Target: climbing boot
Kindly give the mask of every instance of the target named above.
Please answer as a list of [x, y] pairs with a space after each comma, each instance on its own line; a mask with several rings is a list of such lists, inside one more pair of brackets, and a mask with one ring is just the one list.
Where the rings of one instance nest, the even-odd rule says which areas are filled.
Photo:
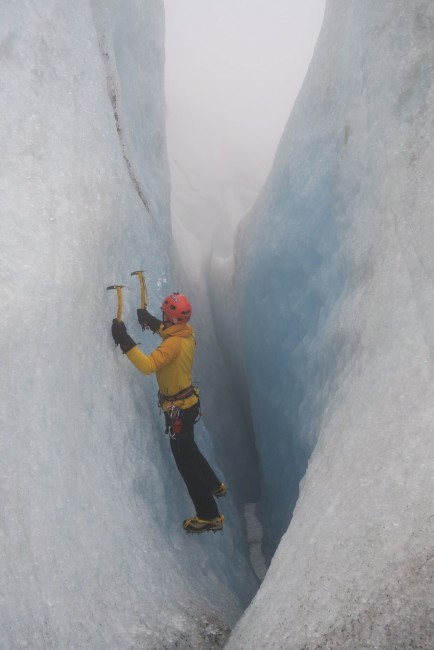
[[220, 515], [215, 518], [210, 520], [206, 520], [194, 517], [184, 520], [183, 525], [186, 532], [191, 533], [200, 533], [210, 531], [216, 532], [223, 529], [224, 515]]
[[221, 483], [219, 487], [216, 490], [212, 491], [212, 495], [215, 497], [219, 498], [221, 497], [225, 497], [227, 493], [227, 491], [226, 487], [224, 483]]

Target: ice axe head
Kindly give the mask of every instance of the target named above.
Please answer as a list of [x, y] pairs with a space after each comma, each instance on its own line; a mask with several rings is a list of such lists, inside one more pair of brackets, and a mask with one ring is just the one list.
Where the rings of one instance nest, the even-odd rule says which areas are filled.
[[144, 271], [142, 270], [138, 270], [131, 273], [131, 276], [136, 275], [138, 276], [140, 284], [141, 294], [141, 309], [145, 309], [147, 308], [148, 300], [148, 291], [146, 283], [144, 276]]
[[118, 304], [116, 320], [120, 321], [122, 320], [122, 289], [127, 287], [123, 285], [112, 285], [107, 287], [107, 290], [116, 290], [117, 292]]

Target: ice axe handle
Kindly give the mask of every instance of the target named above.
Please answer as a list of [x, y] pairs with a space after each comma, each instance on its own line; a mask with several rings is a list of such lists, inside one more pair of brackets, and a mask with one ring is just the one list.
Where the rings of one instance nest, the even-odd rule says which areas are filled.
[[135, 271], [131, 273], [131, 276], [136, 275], [137, 275], [139, 280], [141, 293], [141, 309], [145, 309], [147, 308], [148, 298], [148, 292], [146, 282], [144, 276], [144, 272], [140, 270], [139, 271]]
[[122, 309], [123, 305], [122, 296], [122, 291], [123, 285], [114, 285], [107, 287], [107, 290], [111, 290], [116, 289], [117, 293], [118, 303], [116, 320], [120, 321], [122, 320]]

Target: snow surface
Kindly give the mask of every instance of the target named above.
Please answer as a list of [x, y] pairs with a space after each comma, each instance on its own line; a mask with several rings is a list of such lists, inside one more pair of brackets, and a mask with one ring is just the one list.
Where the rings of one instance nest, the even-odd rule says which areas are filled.
[[[215, 647], [221, 644], [259, 584], [250, 564], [241, 515], [232, 496], [226, 498], [222, 510], [226, 516], [225, 534], [190, 538], [180, 529], [183, 518], [194, 513], [185, 489], [174, 467], [156, 404], [156, 381], [139, 375], [113, 344], [109, 329], [116, 310], [116, 294], [105, 287], [118, 281], [132, 287], [124, 293], [124, 317], [130, 331], [149, 352], [157, 344], [151, 335], [143, 336], [134, 316], [140, 293], [131, 271], [146, 268], [150, 293], [150, 309], [155, 312], [172, 285], [169, 180], [164, 127], [163, 67], [164, 12], [160, 0], [57, 0], [0, 2], [1, 173], [0, 278], [2, 290], [1, 335], [0, 471], [1, 491], [0, 542], [0, 648], [10, 650], [27, 647], [33, 650]], [[219, 467], [208, 432], [203, 425], [198, 428], [198, 440], [213, 464]]]
[[[293, 650], [374, 648], [384, 650], [434, 647], [434, 441], [433, 437], [434, 263], [433, 249], [434, 97], [434, 7], [433, 2], [329, 0], [323, 27], [309, 73], [278, 150], [272, 173], [251, 215], [245, 219], [238, 236], [232, 301], [227, 303], [226, 313], [238, 312], [238, 345], [248, 386], [260, 462], [263, 491], [261, 500], [266, 550], [270, 556], [282, 538], [262, 586], [233, 633], [226, 648], [283, 648]], [[285, 533], [307, 463], [308, 467], [290, 526]]]

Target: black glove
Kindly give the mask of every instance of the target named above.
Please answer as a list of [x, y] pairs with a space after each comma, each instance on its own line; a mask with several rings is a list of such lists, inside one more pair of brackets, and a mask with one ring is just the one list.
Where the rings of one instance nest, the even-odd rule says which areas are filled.
[[119, 345], [123, 353], [130, 351], [136, 344], [130, 336], [128, 335], [125, 324], [121, 321], [116, 320], [118, 319], [113, 319], [112, 326], [112, 335], [116, 345]]
[[141, 328], [144, 329], [147, 327], [152, 330], [153, 333], [157, 332], [162, 324], [162, 321], [157, 318], [153, 316], [145, 309], [137, 309], [137, 316], [139, 324], [143, 327]]

